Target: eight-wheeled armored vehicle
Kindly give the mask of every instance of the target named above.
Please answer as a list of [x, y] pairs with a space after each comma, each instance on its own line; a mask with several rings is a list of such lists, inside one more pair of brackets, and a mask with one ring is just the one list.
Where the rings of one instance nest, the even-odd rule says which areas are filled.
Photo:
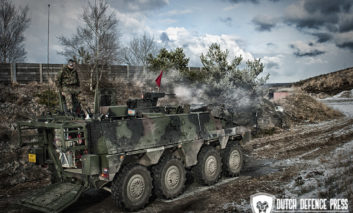
[[236, 126], [233, 122], [218, 116], [214, 116], [204, 107], [196, 109], [185, 106], [157, 106], [158, 99], [164, 97], [165, 93], [145, 93], [141, 99], [128, 100], [126, 105], [116, 106], [102, 106], [92, 118], [86, 119], [65, 115], [49, 116], [29, 121], [18, 122], [20, 145], [28, 145], [32, 147], [28, 156], [29, 161], [37, 164], [46, 165], [52, 170], [52, 184], [33, 192], [19, 201], [21, 205], [45, 212], [59, 212], [76, 201], [83, 192], [92, 188], [109, 190], [117, 207], [132, 211], [142, 208], [149, 202], [152, 193], [159, 197], [170, 199], [179, 196], [183, 191], [186, 179], [186, 172], [190, 171], [201, 184], [210, 185], [216, 183], [222, 173], [231, 176], [237, 175], [241, 170], [243, 163], [243, 156], [240, 145], [250, 138], [250, 133], [246, 127]]

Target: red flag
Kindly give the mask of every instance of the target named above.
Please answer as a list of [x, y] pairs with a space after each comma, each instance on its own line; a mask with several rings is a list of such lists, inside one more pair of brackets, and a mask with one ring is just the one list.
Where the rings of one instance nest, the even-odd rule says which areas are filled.
[[163, 71], [161, 71], [161, 72], [158, 77], [157, 77], [155, 81], [158, 87], [160, 87], [161, 83], [162, 75], [163, 75]]

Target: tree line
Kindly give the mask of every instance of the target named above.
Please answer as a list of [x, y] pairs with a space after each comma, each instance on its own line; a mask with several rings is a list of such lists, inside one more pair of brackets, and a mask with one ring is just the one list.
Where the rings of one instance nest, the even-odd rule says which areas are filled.
[[[179, 71], [182, 76], [193, 82], [201, 82], [205, 83], [214, 82], [226, 82], [232, 86], [246, 88], [251, 90], [264, 83], [268, 78], [268, 76], [260, 77], [264, 67], [260, 60], [246, 61], [244, 66], [240, 67], [242, 61], [242, 57], [229, 58], [229, 50], [222, 50], [219, 44], [215, 43], [209, 46], [208, 52], [199, 56], [204, 69], [197, 71], [191, 71], [187, 68], [189, 61], [181, 47], [174, 50], [159, 47], [153, 36], [145, 33], [141, 36], [134, 37], [127, 46], [123, 47], [120, 42], [120, 34], [118, 28], [119, 22], [113, 12], [109, 12], [109, 4], [104, 0], [99, 0], [94, 4], [88, 1], [88, 5], [82, 12], [83, 24], [77, 27], [75, 34], [71, 37], [61, 36], [57, 37], [64, 50], [58, 53], [66, 57], [67, 59], [72, 58], [80, 64], [88, 64], [90, 68], [91, 84], [92, 86], [95, 80], [102, 77], [102, 67], [111, 64], [122, 64], [147, 66], [152, 70], [156, 71], [163, 70], [167, 71], [171, 69]], [[28, 7], [21, 8], [17, 8], [8, 0], [0, 0], [0, 62], [5, 63], [24, 61], [26, 54], [24, 46], [24, 31], [28, 28], [30, 21], [28, 14]]]

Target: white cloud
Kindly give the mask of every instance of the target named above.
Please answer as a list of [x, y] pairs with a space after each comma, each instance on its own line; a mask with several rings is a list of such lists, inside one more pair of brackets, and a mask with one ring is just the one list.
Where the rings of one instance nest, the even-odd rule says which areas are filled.
[[133, 37], [144, 34], [145, 32], [149, 34], [154, 34], [151, 28], [147, 26], [144, 20], [146, 20], [146, 16], [142, 13], [123, 13], [115, 9], [113, 9], [117, 19], [119, 22], [118, 27], [117, 27], [120, 34], [122, 36], [121, 41], [123, 45], [130, 41]]
[[111, 1], [111, 3], [114, 7], [123, 12], [127, 12], [146, 11], [150, 11], [158, 9], [163, 7], [169, 4], [169, 0], [115, 0]]
[[322, 44], [315, 44], [311, 42], [307, 43], [306, 43], [302, 41], [297, 41], [290, 45], [292, 49], [295, 49], [294, 55], [300, 57], [301, 59], [296, 61], [296, 63], [309, 65], [314, 64], [322, 64], [329, 63], [321, 57], [317, 57], [317, 56], [325, 53], [329, 50]]
[[163, 19], [159, 21], [161, 22], [160, 23], [168, 24], [172, 24], [178, 22], [176, 19]]
[[270, 79], [276, 79], [280, 76], [284, 74], [282, 73], [284, 68], [283, 58], [285, 58], [284, 55], [280, 54], [277, 55], [273, 56], [265, 56], [261, 58], [261, 61], [264, 65], [264, 72], [259, 76], [263, 77], [267, 75], [268, 74], [270, 74]]
[[256, 25], [256, 29], [260, 31], [270, 31], [276, 26], [279, 19], [271, 16], [265, 15], [257, 15], [259, 16], [255, 16], [252, 20], [252, 22]]
[[190, 9], [185, 9], [183, 10], [171, 10], [166, 12], [166, 13], [160, 15], [174, 16], [177, 15], [181, 15], [188, 14], [192, 13], [192, 10]]
[[225, 11], [229, 11], [234, 9], [238, 7], [238, 4], [235, 4], [228, 6], [222, 9]]
[[261, 62], [264, 64], [267, 69], [279, 69], [281, 67], [282, 63], [282, 59], [284, 56], [280, 54], [279, 55], [273, 56], [263, 56], [265, 57], [261, 58]]
[[[299, 19], [301, 18], [310, 16], [311, 15], [307, 13], [306, 10], [303, 10], [304, 4], [304, 2], [302, 1], [300, 1], [299, 4], [292, 4], [287, 7], [285, 11], [287, 19], [294, 20]], [[297, 2], [296, 2], [294, 3], [299, 3]]]
[[165, 32], [168, 36], [169, 40], [167, 45], [172, 49], [179, 47], [183, 48], [187, 57], [190, 57], [190, 66], [201, 66], [200, 55], [207, 52], [209, 47], [212, 43], [216, 43], [220, 44], [222, 50], [228, 49], [230, 58], [241, 55], [245, 61], [255, 59], [251, 53], [247, 52], [240, 47], [237, 42], [238, 37], [231, 35], [213, 35], [209, 34], [201, 35], [195, 32], [191, 32], [186, 29], [182, 27], [171, 27], [159, 33]]
[[123, 25], [125, 27], [133, 29], [138, 29], [144, 26], [144, 23], [140, 20], [144, 20], [140, 17], [140, 14], [130, 14], [122, 13], [116, 10], [115, 12], [116, 14], [117, 19], [119, 20], [119, 24]]
[[321, 58], [310, 57], [305, 59], [304, 58], [304, 63], [308, 65], [315, 64], [325, 64], [329, 62]]
[[301, 41], [295, 41], [294, 43], [290, 44], [290, 46], [294, 51], [294, 53], [292, 53], [298, 57], [314, 57], [326, 53], [325, 48], [323, 44], [316, 44], [312, 42], [308, 42], [308, 43]]
[[334, 39], [337, 45], [340, 46], [344, 46], [346, 44], [353, 43], [353, 31], [348, 31], [350, 32], [340, 33], [336, 34], [334, 37]]

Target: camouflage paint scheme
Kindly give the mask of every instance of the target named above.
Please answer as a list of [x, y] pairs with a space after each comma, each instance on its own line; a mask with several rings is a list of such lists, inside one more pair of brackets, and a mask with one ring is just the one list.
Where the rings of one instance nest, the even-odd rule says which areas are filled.
[[[207, 141], [216, 140], [218, 141], [225, 140], [221, 148], [225, 148], [229, 136], [233, 136], [245, 134], [236, 130], [237, 127], [232, 127], [226, 128], [224, 122], [211, 116], [208, 112], [196, 112], [185, 114], [165, 114], [153, 115], [153, 113], [148, 113], [142, 114], [142, 118], [126, 120], [119, 120], [95, 122], [89, 124], [88, 127], [91, 131], [92, 147], [95, 153], [103, 157], [103, 160], [106, 155], [111, 157], [115, 155], [121, 156], [133, 154], [155, 152], [161, 155], [160, 150], [166, 148], [174, 147], [179, 145], [182, 150], [191, 148], [189, 144], [198, 141], [202, 141], [201, 145]], [[186, 162], [187, 167], [193, 166], [197, 163], [196, 158], [199, 150], [193, 150], [193, 152], [184, 151], [182, 157], [196, 159], [190, 162]], [[114, 176], [116, 163], [108, 164], [110, 175], [110, 181]], [[158, 162], [157, 158], [157, 162], [153, 163], [145, 162], [143, 165], [149, 166]]]
[[67, 66], [63, 67], [61, 71], [57, 74], [56, 81], [56, 86], [61, 89], [61, 88], [66, 87], [72, 87], [77, 88], [81, 85], [80, 84], [76, 67], [75, 67], [71, 69], [66, 65]]
[[90, 125], [91, 129], [96, 129], [94, 137], [100, 137], [97, 141], [99, 143], [93, 143], [99, 154], [114, 154], [140, 150], [150, 148], [193, 141], [201, 138], [208, 139], [212, 137], [211, 133], [214, 130], [223, 130], [221, 121], [213, 118], [207, 113], [191, 113], [189, 114], [167, 115], [163, 115], [151, 117], [146, 116], [142, 118], [127, 120], [107, 121], [97, 122]]
[[[50, 205], [45, 205], [37, 199], [33, 198], [43, 194], [43, 190], [39, 192], [35, 192], [30, 196], [21, 200], [19, 204], [46, 212], [53, 212], [60, 211], [74, 202], [82, 192], [90, 188], [101, 188], [113, 180], [125, 161], [133, 161], [145, 166], [157, 164], [165, 150], [173, 150], [173, 153], [182, 159], [186, 167], [194, 166], [197, 162], [197, 155], [203, 145], [213, 143], [221, 149], [225, 148], [229, 140], [236, 140], [248, 138], [250, 132], [245, 128], [235, 126], [221, 118], [216, 118], [206, 111], [195, 112], [183, 111], [178, 107], [169, 109], [155, 106], [160, 95], [142, 101], [128, 102], [128, 106], [110, 106], [101, 108], [102, 117], [98, 119], [82, 120], [71, 117], [57, 117], [37, 119], [37, 121], [19, 122], [20, 143], [25, 145], [23, 131], [30, 129], [37, 130], [38, 141], [36, 144], [42, 149], [40, 153], [49, 153], [44, 156], [36, 155], [44, 159], [43, 164], [48, 160], [54, 163], [56, 174], [60, 181], [55, 184], [61, 184], [65, 188], [75, 188], [74, 194], [67, 195], [55, 192], [61, 187], [49, 187], [46, 191], [45, 199], [51, 200]], [[61, 140], [62, 150], [88, 150], [87, 154], [82, 156], [82, 169], [77, 168], [71, 169], [63, 168], [55, 151], [58, 147], [54, 147], [55, 140]], [[64, 131], [72, 133], [76, 131], [83, 133], [84, 137], [67, 139], [64, 135]], [[67, 141], [76, 142], [81, 139], [86, 140], [84, 145], [69, 147], [65, 145]], [[60, 139], [56, 138], [54, 129], [62, 130]], [[104, 169], [108, 169], [109, 177], [100, 176]], [[127, 114], [129, 110], [133, 110], [137, 114], [131, 115]], [[58, 200], [67, 200], [64, 202], [58, 204]], [[26, 143], [33, 145], [35, 143]]]

